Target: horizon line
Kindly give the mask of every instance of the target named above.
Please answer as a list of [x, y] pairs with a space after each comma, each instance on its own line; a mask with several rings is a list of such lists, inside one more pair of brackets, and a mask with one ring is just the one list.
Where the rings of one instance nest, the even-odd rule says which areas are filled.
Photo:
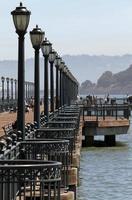
[[[82, 53], [84, 54], [64, 54], [60, 57], [70, 56], [73, 57], [79, 56], [83, 56], [98, 57], [104, 56], [109, 57], [119, 57], [128, 56], [132, 56], [132, 52], [130, 55], [130, 53], [120, 54], [112, 54], [114, 55], [108, 54], [92, 54], [84, 53], [86, 54]], [[5, 61], [16, 61], [19, 59], [16, 59], [12, 58], [14, 59], [8, 58], [6, 59], [0, 59], [0, 63], [2, 60], [2, 62]], [[25, 58], [25, 60], [35, 59], [33, 58], [35, 57], [28, 57], [30, 58]], [[40, 56], [40, 58], [43, 58], [43, 56]]]

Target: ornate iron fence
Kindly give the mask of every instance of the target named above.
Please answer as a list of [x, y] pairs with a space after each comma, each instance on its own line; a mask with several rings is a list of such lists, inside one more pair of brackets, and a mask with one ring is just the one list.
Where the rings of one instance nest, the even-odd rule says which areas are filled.
[[44, 140], [37, 139], [33, 140], [28, 140], [20, 142], [16, 142], [18, 143], [15, 145], [5, 143], [7, 142], [3, 143], [3, 148], [1, 152], [0, 150], [0, 160], [8, 160], [6, 159], [13, 160], [17, 159], [36, 160], [49, 160], [58, 161], [62, 163], [62, 177], [61, 186], [65, 188], [69, 187], [68, 186], [68, 169], [71, 165], [70, 153], [70, 149], [69, 140], [56, 140], [50, 139]]
[[117, 120], [117, 119], [122, 117], [128, 119], [129, 119], [130, 113], [129, 105], [127, 104], [112, 104], [114, 105], [108, 104], [100, 104], [102, 105], [98, 105], [84, 106], [83, 109], [83, 118], [84, 120], [84, 116], [95, 116], [97, 121], [99, 117], [102, 117], [104, 121], [107, 117], [112, 117]]
[[13, 160], [15, 161], [7, 160], [3, 160], [5, 161], [0, 161], [0, 199], [3, 200], [27, 200], [28, 198], [33, 200], [37, 199], [42, 200], [53, 199], [60, 200], [60, 192], [61, 170], [61, 163], [52, 161], [41, 161]]
[[71, 158], [70, 162], [72, 163], [72, 158], [73, 152], [75, 149], [75, 145], [77, 134], [77, 132], [75, 128], [52, 128], [54, 127], [50, 128], [52, 127], [48, 128], [37, 129], [35, 135], [36, 133], [36, 138], [43, 139], [62, 139], [69, 140], [70, 146], [70, 160]]
[[47, 127], [60, 128], [78, 128], [78, 126], [77, 121], [49, 121], [51, 122], [47, 122], [45, 126]]
[[54, 139], [48, 140], [40, 140], [34, 139], [36, 140], [29, 140], [21, 142], [19, 146], [19, 150], [20, 154], [19, 157], [20, 159], [35, 160], [49, 160], [58, 161], [62, 163], [62, 167], [61, 174], [62, 174], [61, 187], [67, 188], [68, 186], [68, 169], [70, 166], [71, 165], [70, 160], [70, 150], [69, 141], [67, 140], [52, 140]]

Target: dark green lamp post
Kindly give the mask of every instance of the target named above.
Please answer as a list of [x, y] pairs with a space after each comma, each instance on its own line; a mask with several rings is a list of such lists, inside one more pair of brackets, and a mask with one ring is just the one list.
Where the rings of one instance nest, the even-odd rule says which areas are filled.
[[55, 62], [56, 72], [56, 103], [55, 108], [58, 109], [59, 107], [59, 68], [61, 61], [61, 57], [57, 55], [56, 56]]
[[23, 140], [25, 139], [25, 100], [24, 102], [25, 98], [25, 71], [24, 54], [24, 35], [26, 34], [27, 28], [28, 27], [31, 13], [29, 10], [20, 3], [20, 5], [19, 7], [15, 7], [17, 8], [11, 12], [13, 19], [14, 25], [16, 29], [16, 33], [17, 33], [19, 37], [18, 40], [19, 42], [18, 49], [18, 104], [17, 121], [17, 129], [21, 131]]
[[47, 122], [49, 118], [49, 93], [48, 89], [49, 91], [48, 76], [48, 61], [49, 53], [50, 53], [52, 49], [52, 45], [47, 39], [46, 37], [45, 40], [42, 42], [41, 47], [42, 52], [44, 57], [44, 113], [47, 118]]
[[34, 74], [34, 121], [36, 121], [39, 129], [40, 127], [40, 77], [39, 56], [39, 52], [42, 42], [44, 38], [44, 33], [36, 24], [36, 28], [35, 28], [31, 31], [30, 32], [30, 37], [32, 45], [35, 51], [35, 59], [34, 63], [35, 61]]
[[53, 71], [54, 62], [56, 57], [56, 53], [52, 48], [52, 50], [49, 55], [50, 69], [50, 96], [51, 108], [51, 112], [54, 112], [54, 69]]

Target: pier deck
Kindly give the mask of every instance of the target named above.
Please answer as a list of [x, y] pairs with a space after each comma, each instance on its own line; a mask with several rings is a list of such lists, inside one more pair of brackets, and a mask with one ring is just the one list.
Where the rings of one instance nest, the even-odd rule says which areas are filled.
[[84, 139], [83, 146], [92, 146], [94, 143], [94, 136], [100, 136], [100, 135], [104, 136], [106, 145], [109, 146], [114, 146], [116, 143], [116, 135], [123, 134], [127, 134], [130, 125], [129, 116], [130, 116], [129, 107], [128, 105], [116, 105], [118, 104], [114, 105], [107, 104], [103, 105], [94, 105], [88, 106], [83, 107], [83, 133]]
[[124, 126], [129, 126], [130, 124], [130, 123], [129, 119], [123, 118], [124, 117], [120, 117], [116, 119], [115, 118], [115, 117], [106, 116], [104, 121], [103, 117], [98, 117], [98, 121], [96, 118], [96, 116], [85, 116], [84, 119], [84, 124], [87, 125], [87, 123], [92, 122], [97, 123], [97, 127], [105, 128], [106, 127], [116, 127], [121, 126], [119, 127]]
[[[3, 127], [9, 124], [9, 123], [13, 123], [17, 118], [17, 113], [2, 112], [4, 113], [0, 113], [0, 136], [4, 135], [4, 131], [2, 127]], [[25, 121], [26, 123], [33, 122], [33, 112], [30, 108], [29, 113], [25, 113]]]
[[[3, 134], [4, 136], [4, 131], [2, 127], [3, 127], [9, 124], [9, 123], [13, 123], [17, 118], [17, 113], [13, 112], [4, 112], [0, 113], [0, 138]], [[30, 108], [29, 111], [30, 112], [25, 112], [25, 123], [31, 123], [33, 122], [34, 114], [34, 110]], [[40, 106], [40, 111], [43, 111], [43, 106]]]
[[99, 117], [97, 121], [97, 118], [94, 116], [86, 116], [84, 117], [83, 128], [83, 134], [85, 137], [86, 140], [86, 137], [100, 135], [107, 136], [111, 136], [116, 135], [114, 136], [121, 134], [127, 134], [130, 124], [130, 120], [122, 117], [120, 118], [119, 116], [116, 120], [115, 117], [109, 117], [111, 116], [105, 117], [105, 121], [103, 118], [104, 117]]

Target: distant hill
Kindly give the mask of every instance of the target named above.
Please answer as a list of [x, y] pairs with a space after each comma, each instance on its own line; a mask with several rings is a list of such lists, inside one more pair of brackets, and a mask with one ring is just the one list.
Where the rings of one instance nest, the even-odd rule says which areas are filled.
[[[132, 65], [132, 55], [114, 56], [108, 56], [102, 55], [98, 56], [94, 55], [93, 56], [87, 55], [64, 55], [63, 58], [65, 62], [71, 71], [75, 76], [80, 83], [83, 82], [88, 79], [92, 82], [96, 83], [98, 78], [106, 71], [112, 71], [112, 73], [116, 73], [122, 70], [125, 70], [131, 63]], [[1, 76], [17, 78], [17, 61], [13, 60], [6, 60], [4, 61], [0, 61], [0, 74]], [[34, 61], [32, 57], [31, 59], [27, 59], [25, 65], [25, 74], [26, 80], [31, 81], [35, 80], [34, 79]], [[40, 73], [41, 81], [40, 79], [41, 85], [41, 89], [43, 89], [44, 77], [44, 66], [43, 58], [41, 58], [40, 61]]]
[[93, 56], [87, 55], [67, 55], [63, 56], [64, 59], [71, 70], [80, 83], [81, 83], [88, 79], [91, 81], [96, 83], [98, 78], [106, 71], [112, 71], [112, 73], [116, 73], [126, 69], [128, 68], [128, 66], [132, 64], [132, 55], [131, 55], [125, 54], [127, 55], [119, 56], [112, 56], [102, 55], [98, 56], [94, 55]]
[[107, 71], [103, 73], [97, 81], [97, 84], [90, 82], [92, 81], [87, 80], [81, 84], [80, 89], [80, 94], [115, 94], [132, 94], [132, 66], [131, 64], [129, 68], [125, 70], [114, 74], [110, 71]]
[[[17, 79], [17, 74], [18, 68], [17, 70], [18, 62], [15, 60], [3, 60], [5, 61], [0, 61], [0, 76], [8, 77], [12, 78]], [[34, 61], [32, 57], [31, 59], [27, 59], [25, 63], [25, 80], [28, 81], [33, 81], [34, 79]], [[40, 59], [40, 65], [41, 71], [40, 75], [41, 79], [41, 86], [43, 89], [43, 79], [44, 75], [43, 68], [44, 70], [43, 63], [43, 59]]]

